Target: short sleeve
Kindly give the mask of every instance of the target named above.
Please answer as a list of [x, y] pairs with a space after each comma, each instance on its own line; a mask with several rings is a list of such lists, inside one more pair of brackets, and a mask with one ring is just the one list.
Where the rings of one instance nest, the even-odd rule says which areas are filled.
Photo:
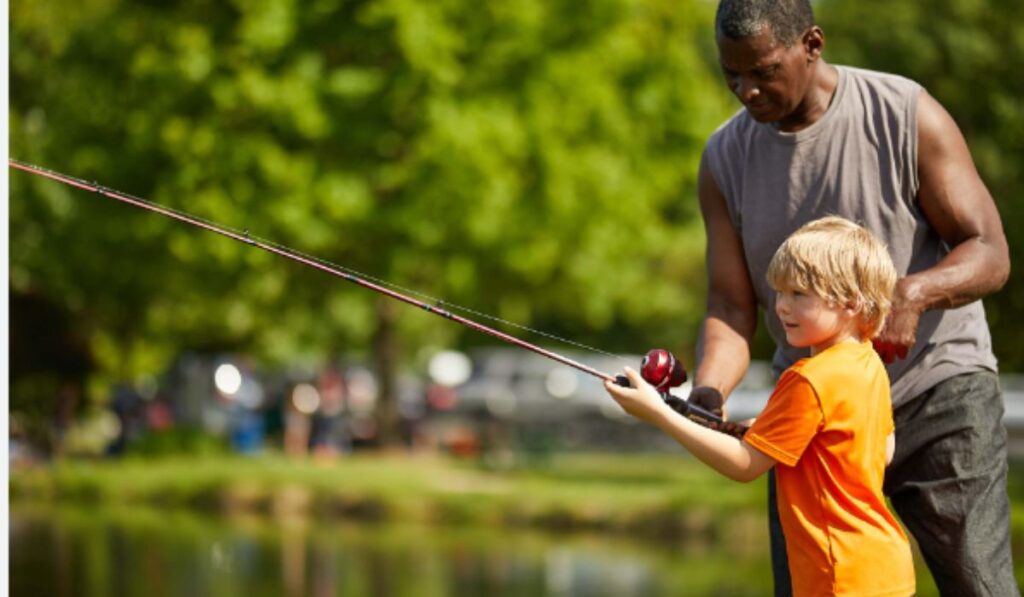
[[824, 418], [820, 401], [813, 387], [807, 379], [792, 370], [787, 370], [780, 379], [765, 408], [745, 435], [744, 440], [752, 446], [778, 462], [787, 466], [794, 466], [800, 458], [812, 439], [820, 430], [823, 424]]

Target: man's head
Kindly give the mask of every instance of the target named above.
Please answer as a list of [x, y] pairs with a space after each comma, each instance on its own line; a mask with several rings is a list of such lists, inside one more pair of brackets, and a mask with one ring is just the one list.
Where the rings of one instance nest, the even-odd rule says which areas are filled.
[[772, 258], [767, 273], [768, 281], [774, 289], [781, 291], [799, 291], [812, 293], [834, 305], [850, 307], [858, 312], [861, 331], [865, 338], [872, 338], [880, 332], [891, 307], [891, 297], [898, 277], [885, 245], [868, 230], [843, 218], [826, 217], [808, 223], [789, 236]]
[[809, 0], [721, 0], [716, 15], [716, 30], [719, 35], [723, 35], [733, 40], [741, 40], [757, 33], [764, 27], [768, 27], [773, 33], [776, 40], [784, 46], [790, 47], [799, 40], [804, 32], [815, 24], [813, 12]]
[[780, 122], [806, 108], [804, 104], [813, 79], [813, 69], [824, 46], [824, 34], [814, 23], [813, 11], [808, 0], [721, 0], [716, 16], [716, 38], [721, 66], [730, 89], [745, 106], [752, 117], [760, 122]]

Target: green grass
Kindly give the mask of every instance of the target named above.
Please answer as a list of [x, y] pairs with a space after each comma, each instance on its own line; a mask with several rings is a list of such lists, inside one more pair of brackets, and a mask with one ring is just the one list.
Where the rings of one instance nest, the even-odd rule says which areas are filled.
[[[509, 525], [559, 529], [598, 530], [675, 538], [697, 532], [715, 532], [715, 521], [740, 516], [764, 517], [764, 480], [745, 485], [726, 480], [688, 456], [677, 454], [567, 454], [551, 456], [542, 462], [499, 470], [489, 469], [477, 461], [461, 461], [438, 456], [358, 455], [327, 463], [273, 456], [243, 458], [226, 455], [109, 461], [70, 461], [10, 474], [10, 495], [13, 502], [69, 503], [114, 506], [144, 505], [221, 514], [245, 513], [272, 516], [305, 516], [397, 522]], [[1009, 488], [1014, 513], [1024, 513], [1024, 465], [1011, 466]], [[1013, 516], [1015, 547], [1024, 545], [1024, 516]]]
[[427, 456], [355, 456], [328, 463], [271, 456], [251, 458], [224, 456], [88, 462], [68, 461], [48, 467], [12, 473], [10, 481], [11, 500], [184, 508], [219, 513], [247, 512], [274, 515], [307, 515], [395, 521], [508, 524], [560, 528], [578, 528], [658, 534], [702, 530], [712, 519], [742, 511], [763, 511], [764, 483], [740, 485], [724, 479], [686, 456], [660, 455], [570, 455], [553, 457], [538, 465], [493, 471], [477, 463]]

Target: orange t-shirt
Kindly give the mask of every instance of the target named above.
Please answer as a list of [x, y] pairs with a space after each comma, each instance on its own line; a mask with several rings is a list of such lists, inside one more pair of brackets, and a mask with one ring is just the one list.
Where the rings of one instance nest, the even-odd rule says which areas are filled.
[[886, 437], [894, 430], [889, 380], [884, 367], [869, 343], [840, 343], [811, 358], [800, 360], [783, 374], [765, 408], [743, 439], [776, 461], [778, 507], [785, 538], [794, 595], [906, 596], [915, 593], [915, 581], [911, 551], [906, 535], [886, 505], [882, 490], [885, 468]]

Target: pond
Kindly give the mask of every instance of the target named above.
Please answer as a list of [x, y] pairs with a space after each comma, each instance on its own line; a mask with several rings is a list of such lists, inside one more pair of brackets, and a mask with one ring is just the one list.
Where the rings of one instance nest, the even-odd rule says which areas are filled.
[[770, 575], [765, 532], [758, 517], [733, 521], [711, 535], [667, 543], [638, 543], [627, 538], [518, 531], [502, 528], [449, 528], [350, 523], [309, 519], [219, 518], [141, 508], [31, 507], [12, 504], [10, 523], [10, 595], [19, 596], [95, 597], [204, 595], [343, 596], [550, 596], [770, 595]]

